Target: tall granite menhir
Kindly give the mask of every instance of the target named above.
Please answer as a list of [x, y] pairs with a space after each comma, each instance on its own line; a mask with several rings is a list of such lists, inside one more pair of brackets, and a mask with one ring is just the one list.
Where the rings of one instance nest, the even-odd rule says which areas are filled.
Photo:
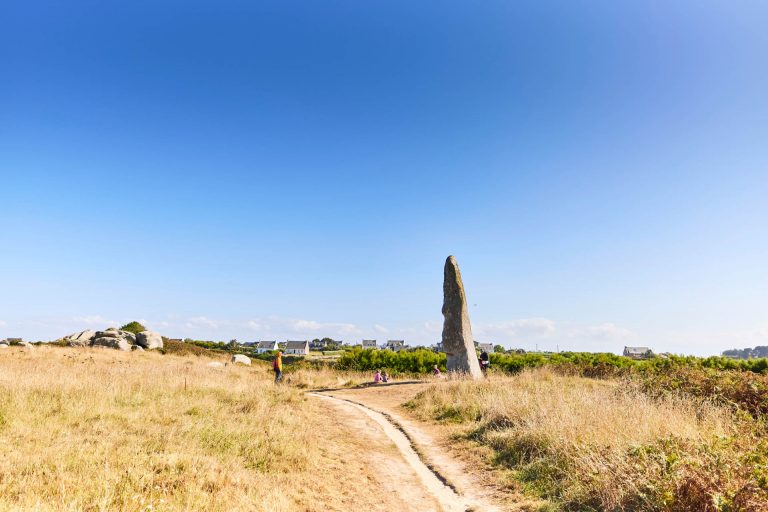
[[479, 379], [483, 377], [477, 358], [467, 306], [464, 288], [457, 262], [454, 256], [449, 256], [446, 261], [444, 271], [444, 302], [442, 310], [444, 317], [444, 323], [442, 337], [443, 349], [447, 355], [447, 371], [464, 373], [475, 379]]

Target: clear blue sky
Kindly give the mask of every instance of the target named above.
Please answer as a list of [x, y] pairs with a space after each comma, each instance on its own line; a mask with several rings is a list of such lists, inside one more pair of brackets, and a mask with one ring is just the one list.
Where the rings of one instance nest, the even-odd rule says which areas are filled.
[[462, 267], [477, 339], [523, 348], [621, 351], [625, 344], [650, 346], [656, 350], [701, 354], [768, 342], [768, 7], [764, 2], [662, 1], [387, 2], [270, 2], [4, 2], [0, 14], [0, 336], [52, 339], [73, 331], [139, 319], [168, 336], [213, 339], [303, 338], [327, 335], [353, 341], [370, 337], [430, 344], [440, 339], [443, 259], [453, 253]]

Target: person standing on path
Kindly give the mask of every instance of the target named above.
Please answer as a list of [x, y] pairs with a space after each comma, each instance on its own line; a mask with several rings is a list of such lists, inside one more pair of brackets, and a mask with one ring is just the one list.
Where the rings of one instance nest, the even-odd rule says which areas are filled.
[[278, 350], [273, 361], [273, 369], [275, 373], [275, 384], [281, 381], [282, 377], [282, 353]]

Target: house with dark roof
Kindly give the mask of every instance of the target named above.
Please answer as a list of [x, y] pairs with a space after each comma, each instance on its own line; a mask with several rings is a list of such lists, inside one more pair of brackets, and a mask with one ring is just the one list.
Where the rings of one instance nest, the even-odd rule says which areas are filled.
[[489, 354], [494, 352], [494, 345], [491, 343], [478, 343], [476, 347], [481, 353], [485, 352]]
[[393, 351], [398, 352], [404, 348], [404, 340], [387, 340], [385, 347], [385, 348]]
[[256, 345], [256, 352], [260, 354], [272, 351], [278, 350], [278, 342], [275, 340], [261, 340]]
[[632, 347], [624, 346], [623, 356], [635, 359], [649, 359], [654, 355], [651, 349], [647, 347]]
[[362, 348], [365, 349], [376, 349], [378, 348], [377, 344], [377, 340], [362, 340]]
[[308, 355], [310, 351], [310, 342], [306, 340], [300, 341], [292, 340], [288, 340], [285, 345], [284, 354], [301, 355]]

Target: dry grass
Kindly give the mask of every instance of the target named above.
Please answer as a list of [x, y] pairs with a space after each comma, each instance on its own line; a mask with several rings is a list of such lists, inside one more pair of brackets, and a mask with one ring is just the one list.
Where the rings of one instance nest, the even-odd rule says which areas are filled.
[[425, 418], [467, 424], [466, 436], [485, 446], [492, 447], [496, 463], [515, 470], [516, 477], [529, 491], [550, 499], [553, 507], [569, 510], [767, 510], [766, 497], [753, 470], [760, 464], [743, 464], [754, 423], [733, 414], [730, 409], [677, 396], [652, 398], [627, 384], [558, 375], [548, 370], [525, 371], [516, 377], [498, 377], [483, 383], [463, 381], [435, 385], [418, 395], [409, 405], [418, 414]]
[[215, 369], [205, 366], [212, 359], [145, 353], [123, 353], [109, 350], [38, 347], [33, 349], [9, 348], [0, 355], [0, 471], [0, 510], [122, 510], [183, 510], [232, 511], [342, 510], [371, 507], [371, 496], [350, 494], [344, 489], [368, 486], [370, 477], [360, 470], [346, 475], [344, 464], [365, 465], [363, 453], [347, 451], [344, 426], [330, 420], [320, 403], [306, 399], [296, 386], [274, 386], [268, 365]]
[[300, 389], [312, 389], [345, 388], [372, 382], [372, 372], [335, 371], [326, 367], [316, 369], [310, 368], [290, 369], [286, 369], [285, 377], [287, 383]]

